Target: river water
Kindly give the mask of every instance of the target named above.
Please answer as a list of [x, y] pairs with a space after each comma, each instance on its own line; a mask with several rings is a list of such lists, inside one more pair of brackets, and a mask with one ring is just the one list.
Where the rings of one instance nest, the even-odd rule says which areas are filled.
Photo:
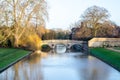
[[113, 68], [109, 66], [105, 63], [94, 57], [90, 56], [86, 56], [82, 53], [78, 52], [71, 52], [69, 51], [63, 52], [67, 49], [63, 48], [56, 48], [56, 50], [54, 50], [48, 53], [34, 54], [26, 58], [12, 66], [0, 74], [0, 80], [120, 80], [120, 73], [116, 70]]

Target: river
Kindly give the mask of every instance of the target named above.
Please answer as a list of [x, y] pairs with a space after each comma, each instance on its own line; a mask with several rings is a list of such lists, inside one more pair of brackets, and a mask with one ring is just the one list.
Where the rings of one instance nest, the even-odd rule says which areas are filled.
[[48, 53], [43, 53], [43, 52], [40, 54], [34, 54], [20, 61], [6, 70], [0, 74], [0, 80], [120, 80], [120, 73], [116, 70], [105, 63], [96, 58], [91, 56], [87, 56], [82, 53], [78, 52], [74, 52], [66, 51], [66, 49], [62, 46], [64, 48], [58, 48], [61, 46], [57, 46], [59, 47], [55, 49], [57, 50], [54, 50]]

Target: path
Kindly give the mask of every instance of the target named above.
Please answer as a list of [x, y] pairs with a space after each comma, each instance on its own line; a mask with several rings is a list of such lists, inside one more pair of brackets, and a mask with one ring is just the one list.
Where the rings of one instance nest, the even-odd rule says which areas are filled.
[[120, 52], [120, 50], [117, 50], [113, 48], [105, 48], [107, 49], [118, 52]]

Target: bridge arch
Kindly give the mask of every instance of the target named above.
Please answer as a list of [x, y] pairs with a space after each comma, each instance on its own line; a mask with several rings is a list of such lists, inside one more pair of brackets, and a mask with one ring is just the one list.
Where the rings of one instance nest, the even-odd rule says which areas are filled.
[[74, 51], [77, 51], [82, 52], [83, 50], [83, 45], [81, 44], [74, 44], [72, 45], [71, 45], [70, 49]]
[[41, 51], [46, 52], [50, 51], [51, 49], [51, 48], [48, 44], [45, 44], [41, 45]]

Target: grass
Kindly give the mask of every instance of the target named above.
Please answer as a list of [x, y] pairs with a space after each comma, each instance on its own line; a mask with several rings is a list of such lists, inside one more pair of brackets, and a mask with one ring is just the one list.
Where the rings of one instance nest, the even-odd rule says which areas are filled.
[[109, 50], [102, 48], [91, 48], [90, 50], [90, 54], [102, 60], [110, 65], [119, 71], [120, 71], [120, 53], [118, 52], [114, 52], [116, 51]]
[[7, 68], [7, 67], [21, 59], [30, 53], [31, 52], [19, 49], [3, 48], [0, 48], [0, 73], [3, 69]]
[[120, 47], [115, 47], [112, 49], [120, 50]]

